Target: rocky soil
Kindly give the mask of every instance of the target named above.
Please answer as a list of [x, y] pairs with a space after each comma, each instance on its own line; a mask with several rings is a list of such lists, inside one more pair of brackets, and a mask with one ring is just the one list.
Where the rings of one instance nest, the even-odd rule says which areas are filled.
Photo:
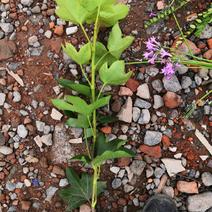
[[[81, 74], [76, 65], [61, 50], [61, 44], [66, 40], [75, 45], [79, 45], [85, 41], [80, 30], [77, 26], [61, 21], [55, 14], [55, 5], [53, 0], [0, 0], [0, 183], [0, 211], [65, 211], [66, 206], [58, 195], [58, 190], [68, 185], [64, 170], [68, 165], [72, 165], [79, 171], [87, 171], [78, 164], [68, 164], [68, 159], [77, 154], [84, 151], [81, 129], [68, 128], [63, 124], [66, 117], [59, 111], [53, 108], [51, 104], [51, 98], [62, 97], [66, 91], [59, 86], [56, 81], [59, 77], [64, 77], [78, 81], [81, 80]], [[208, 100], [195, 111], [189, 120], [182, 117], [186, 107], [199, 98], [208, 90], [212, 90], [212, 70], [207, 69], [181, 66], [169, 81], [160, 73], [160, 66], [129, 66], [128, 68], [134, 71], [134, 75], [125, 86], [114, 88], [106, 87], [113, 95], [110, 107], [103, 110], [105, 114], [112, 114], [118, 117], [119, 122], [101, 127], [101, 131], [108, 135], [111, 139], [117, 137], [128, 140], [126, 147], [133, 150], [138, 154], [132, 159], [125, 158], [114, 161], [108, 161], [102, 169], [102, 179], [108, 181], [108, 189], [99, 197], [98, 211], [140, 211], [148, 198], [155, 193], [163, 193], [172, 197], [180, 211], [202, 212], [212, 208], [212, 152], [202, 143], [206, 140], [211, 148], [212, 110]], [[151, 1], [127, 0], [121, 2], [128, 3], [131, 9], [130, 16], [121, 24], [124, 34], [133, 34], [135, 38], [134, 45], [123, 55], [130, 60], [140, 59], [145, 46], [143, 42], [151, 35], [155, 35], [160, 41], [172, 46], [179, 32], [172, 18], [167, 21], [162, 21], [147, 30], [143, 28], [144, 20], [148, 20], [150, 12], [157, 12], [164, 8], [165, 4], [161, 1]], [[188, 44], [194, 54], [212, 60], [212, 26], [207, 26], [200, 39], [192, 36]], [[177, 16], [181, 24], [188, 23], [190, 17], [205, 9], [210, 2], [206, 0], [194, 0], [179, 12]], [[81, 212], [90, 211], [85, 204], [80, 208]], [[103, 39], [106, 31], [101, 31]]]

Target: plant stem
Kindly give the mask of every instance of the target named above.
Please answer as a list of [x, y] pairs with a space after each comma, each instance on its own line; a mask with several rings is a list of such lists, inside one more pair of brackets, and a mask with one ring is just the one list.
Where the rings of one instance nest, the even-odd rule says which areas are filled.
[[90, 42], [90, 40], [86, 31], [83, 25], [81, 23], [80, 26], [88, 42]]
[[[92, 102], [94, 103], [96, 99], [96, 94], [95, 89], [96, 85], [95, 80], [96, 80], [95, 73], [96, 72], [95, 61], [96, 45], [99, 28], [99, 20], [100, 6], [98, 6], [98, 9], [95, 23], [94, 28], [94, 33], [92, 47], [92, 53], [91, 72], [91, 84]], [[98, 174], [98, 170], [96, 166], [93, 166], [94, 174], [93, 178], [92, 195], [92, 201], [91, 206], [94, 210], [97, 202], [97, 186]], [[96, 114], [96, 110], [94, 110], [93, 113], [93, 145], [92, 158], [94, 155], [94, 153], [97, 136], [97, 128], [96, 130], [97, 125]]]
[[[149, 64], [149, 62], [147, 61], [134, 61], [130, 62], [126, 62], [125, 65], [130, 65], [143, 64]], [[155, 61], [155, 63], [161, 63], [161, 61]]]
[[84, 133], [85, 137], [86, 147], [87, 152], [90, 159], [92, 158], [91, 155], [88, 142], [86, 130], [84, 127]]
[[91, 85], [91, 83], [86, 74], [84, 69], [82, 65], [80, 65], [81, 70], [83, 75], [87, 81], [89, 85], [90, 87]]
[[106, 84], [102, 84], [104, 85], [102, 86], [97, 98], [97, 101], [99, 99], [102, 93], [104, 88], [105, 88]]

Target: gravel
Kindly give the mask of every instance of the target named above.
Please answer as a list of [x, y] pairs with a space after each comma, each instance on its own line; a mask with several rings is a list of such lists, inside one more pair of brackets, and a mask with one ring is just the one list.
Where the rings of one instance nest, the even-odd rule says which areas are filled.
[[21, 100], [21, 95], [18, 91], [14, 91], [13, 94], [13, 102], [20, 102]]
[[204, 30], [203, 30], [200, 36], [200, 39], [208, 39], [212, 37], [212, 26], [208, 25], [207, 24]]
[[191, 78], [187, 76], [183, 76], [181, 81], [181, 85], [183, 89], [189, 88], [192, 84], [192, 82]]
[[139, 124], [148, 124], [150, 120], [151, 116], [150, 117], [150, 113], [148, 109], [142, 109], [141, 112], [140, 117], [138, 121]]
[[0, 106], [3, 106], [6, 99], [6, 94], [2, 93], [0, 93]]
[[151, 103], [148, 102], [139, 98], [136, 98], [134, 105], [136, 107], [140, 108], [149, 109], [151, 107]]
[[164, 106], [163, 98], [159, 95], [155, 95], [153, 96], [154, 100], [154, 104], [153, 107], [154, 109], [158, 109], [162, 107], [163, 106]]
[[152, 81], [152, 85], [153, 89], [160, 93], [163, 89], [163, 85], [160, 79], [157, 79]]
[[69, 35], [75, 34], [78, 30], [78, 27], [76, 26], [72, 26], [74, 27], [70, 27], [66, 28], [66, 34]]
[[176, 92], [181, 90], [182, 88], [179, 82], [177, 77], [174, 75], [169, 79], [168, 79], [165, 77], [163, 78], [163, 82], [164, 86], [167, 91]]
[[146, 162], [145, 162], [141, 160], [134, 160], [130, 166], [130, 169], [133, 174], [140, 176], [144, 170], [145, 166], [146, 166]]
[[150, 99], [150, 93], [149, 88], [147, 83], [140, 85], [137, 89], [137, 93], [135, 94], [141, 98], [146, 99]]
[[25, 6], [29, 6], [27, 7], [31, 6], [32, 2], [33, 4], [33, 0], [21, 0], [21, 4]]
[[0, 146], [0, 153], [4, 155], [8, 155], [13, 153], [13, 149], [9, 147], [5, 146]]
[[200, 211], [206, 211], [210, 208], [212, 207], [212, 203], [211, 199], [212, 195], [212, 192], [206, 192], [204, 193], [191, 196], [188, 197], [187, 202], [187, 208], [189, 212]]
[[207, 187], [212, 185], [212, 174], [209, 172], [204, 172], [203, 174], [202, 172], [201, 178], [204, 185], [207, 186]]
[[133, 107], [133, 121], [136, 122], [137, 122], [140, 116], [141, 112], [139, 108], [137, 107]]
[[19, 125], [17, 128], [17, 134], [22, 138], [26, 138], [28, 134], [28, 131], [24, 125]]
[[111, 185], [113, 189], [116, 189], [120, 187], [122, 183], [122, 182], [120, 178], [116, 178], [112, 181], [112, 185]]
[[156, 145], [160, 143], [162, 138], [162, 134], [161, 132], [153, 131], [147, 131], [144, 138], [144, 144], [149, 145], [147, 146], [152, 146]]

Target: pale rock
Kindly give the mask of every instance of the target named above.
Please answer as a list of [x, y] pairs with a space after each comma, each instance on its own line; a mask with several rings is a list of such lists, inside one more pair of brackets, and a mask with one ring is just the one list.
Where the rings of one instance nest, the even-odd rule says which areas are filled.
[[75, 34], [78, 30], [78, 27], [77, 26], [74, 26], [66, 28], [66, 34], [69, 35]]
[[212, 207], [212, 200], [211, 202], [212, 196], [212, 192], [203, 192], [205, 193], [189, 196], [187, 200], [187, 208], [189, 212], [205, 212]]
[[24, 183], [26, 187], [30, 187], [31, 185], [31, 183], [29, 179], [26, 179], [25, 178]]
[[162, 107], [163, 106], [164, 106], [163, 98], [159, 95], [155, 95], [153, 96], [154, 100], [154, 104], [153, 107], [154, 109], [158, 109]]
[[111, 167], [110, 166], [110, 171], [115, 174], [117, 174], [120, 170], [120, 168], [115, 166]]
[[53, 107], [51, 114], [51, 118], [55, 120], [60, 121], [63, 116], [63, 114], [59, 112], [59, 111], [54, 108]]
[[132, 109], [133, 111], [132, 107], [133, 109], [132, 105], [132, 101], [131, 97], [128, 97], [125, 103], [122, 107], [121, 110], [118, 115], [118, 119], [121, 121], [128, 122], [126, 123], [131, 123], [132, 121], [132, 111], [133, 113]]
[[204, 172], [201, 176], [202, 181], [204, 185], [208, 187], [211, 186], [212, 186], [212, 174], [209, 172]]
[[58, 189], [58, 188], [51, 186], [46, 190], [46, 197], [45, 201], [51, 202], [52, 199]]
[[69, 143], [74, 144], [79, 144], [83, 142], [83, 139], [81, 138], [77, 138], [75, 139], [71, 139], [70, 138]]
[[118, 94], [120, 96], [132, 96], [133, 94], [133, 93], [129, 88], [125, 87], [122, 86], [122, 88], [121, 86]]
[[84, 204], [80, 206], [79, 211], [80, 212], [92, 212], [91, 207], [89, 205], [85, 204]]
[[164, 158], [160, 160], [164, 163], [164, 164], [166, 168], [167, 172], [170, 177], [174, 176], [178, 173], [183, 172], [181, 171], [185, 171], [185, 169], [182, 165], [181, 160], [178, 160], [170, 158]]
[[28, 131], [24, 125], [19, 125], [17, 128], [17, 135], [18, 133], [19, 137], [24, 138], [26, 138], [28, 134]]
[[133, 107], [133, 121], [136, 122], [137, 122], [140, 116], [141, 112], [139, 108], [137, 107]]
[[41, 138], [42, 143], [48, 146], [52, 146], [53, 143], [52, 138], [52, 134], [46, 134], [48, 135], [43, 135]]
[[5, 146], [0, 146], [0, 153], [4, 155], [8, 155], [12, 153], [13, 152], [12, 148]]
[[3, 106], [6, 98], [6, 94], [2, 93], [0, 93], [0, 106]]
[[150, 93], [149, 88], [147, 83], [145, 83], [141, 85], [137, 88], [137, 93], [135, 94], [141, 98], [146, 99], [150, 99]]
[[67, 179], [65, 178], [63, 179], [61, 179], [59, 183], [60, 188], [61, 187], [64, 187], [68, 185], [69, 184]]
[[142, 109], [141, 112], [140, 117], [138, 121], [139, 124], [148, 124], [150, 120], [151, 116], [150, 117], [150, 113], [148, 109]]

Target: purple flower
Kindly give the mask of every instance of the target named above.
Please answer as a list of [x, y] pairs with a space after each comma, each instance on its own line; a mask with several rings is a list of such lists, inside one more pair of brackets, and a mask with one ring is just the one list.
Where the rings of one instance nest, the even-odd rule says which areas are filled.
[[154, 55], [154, 52], [153, 51], [147, 52], [148, 51], [144, 52], [143, 57], [144, 55], [144, 58], [148, 60], [149, 59]]
[[157, 54], [155, 54], [147, 61], [151, 64], [155, 64], [155, 60], [157, 59]]
[[162, 71], [162, 72], [165, 76], [166, 77], [168, 78], [166, 79], [170, 79], [171, 77], [175, 72], [175, 68], [173, 64], [174, 63], [168, 62], [161, 71]]
[[147, 50], [152, 51], [158, 50], [160, 47], [160, 43], [157, 42], [154, 36], [150, 38], [149, 38], [147, 42], [145, 42]]
[[150, 12], [149, 17], [152, 18], [150, 17], [155, 17], [156, 15], [156, 13], [152, 12]]
[[171, 54], [167, 52], [167, 51], [162, 48], [160, 51], [160, 54], [162, 58], [169, 57], [171, 57]]

